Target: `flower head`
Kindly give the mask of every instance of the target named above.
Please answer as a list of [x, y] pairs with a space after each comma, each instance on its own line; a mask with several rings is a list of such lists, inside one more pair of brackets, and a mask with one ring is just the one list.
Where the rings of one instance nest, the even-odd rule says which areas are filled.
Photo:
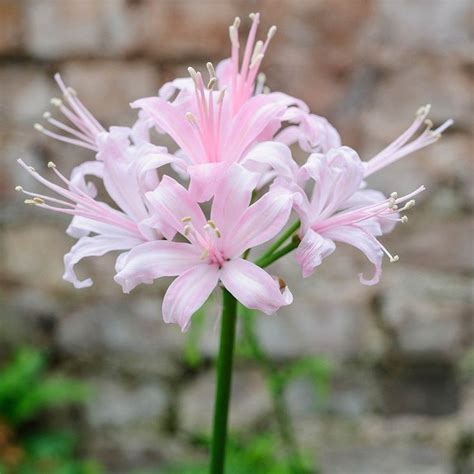
[[[184, 330], [188, 326], [191, 316], [206, 300], [219, 281], [244, 305], [268, 313], [274, 313], [280, 306], [291, 303], [291, 295], [288, 289], [281, 291], [280, 284], [262, 269], [241, 257], [245, 250], [261, 244], [273, 238], [286, 224], [292, 208], [292, 195], [287, 192], [268, 192], [256, 202], [250, 205], [252, 192], [256, 184], [255, 176], [238, 165], [233, 165], [225, 173], [213, 200], [209, 219], [207, 219], [192, 194], [170, 177], [164, 177], [159, 186], [147, 196], [154, 213], [149, 220], [168, 240], [158, 240], [140, 245], [132, 250], [122, 261], [116, 280], [127, 293], [140, 283], [151, 283], [154, 279], [166, 276], [178, 276], [167, 291], [163, 304], [163, 317], [166, 322], [177, 322]], [[178, 233], [186, 242], [171, 241]]]

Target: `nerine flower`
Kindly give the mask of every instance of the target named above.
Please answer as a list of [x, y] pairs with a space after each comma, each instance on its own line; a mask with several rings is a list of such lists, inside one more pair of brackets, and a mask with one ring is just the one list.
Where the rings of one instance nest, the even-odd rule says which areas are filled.
[[[59, 75], [55, 75], [56, 79], [64, 94], [68, 107], [58, 98], [52, 99], [52, 103], [56, 106], [77, 130], [53, 118], [49, 111], [44, 116], [49, 123], [75, 137], [60, 135], [38, 124], [34, 127], [45, 134], [59, 140], [96, 151], [96, 160], [85, 162], [73, 169], [70, 180], [60, 172], [52, 161], [47, 165], [59, 177], [60, 185], [42, 177], [35, 169], [18, 159], [20, 165], [38, 181], [56, 193], [62, 198], [27, 191], [18, 185], [16, 189], [30, 196], [25, 202], [49, 210], [74, 216], [66, 232], [79, 240], [64, 257], [65, 271], [63, 278], [78, 288], [89, 287], [93, 281], [89, 278], [81, 281], [75, 273], [74, 266], [85, 257], [100, 256], [111, 251], [123, 251], [150, 240], [161, 238], [160, 233], [141, 222], [149, 216], [149, 209], [145, 197], [146, 192], [155, 188], [159, 181], [156, 169], [173, 161], [174, 157], [168, 154], [165, 148], [152, 145], [146, 141], [146, 133], [141, 123], [136, 128], [113, 127], [107, 132], [79, 100], [73, 90], [65, 86]], [[87, 179], [90, 175], [102, 180], [105, 189], [116, 208], [96, 199], [97, 191], [96, 186]]]
[[[192, 194], [172, 178], [165, 175], [155, 191], [146, 194], [153, 212], [148, 223], [157, 228], [167, 240], [157, 240], [135, 247], [122, 261], [115, 279], [127, 293], [140, 283], [151, 283], [154, 279], [166, 276], [178, 276], [168, 289], [164, 298], [162, 311], [165, 322], [177, 322], [183, 330], [188, 327], [191, 316], [207, 299], [219, 281], [246, 307], [260, 310], [268, 314], [275, 312], [280, 307], [291, 303], [292, 297], [288, 289], [258, 266], [241, 257], [244, 252], [273, 238], [285, 225], [291, 212], [293, 197], [290, 193], [269, 191], [254, 203], [250, 205], [252, 193], [256, 184], [256, 176], [238, 165], [234, 165], [227, 169], [214, 195], [209, 219], [207, 219]], [[186, 242], [172, 240], [178, 233]]]
[[[207, 64], [209, 79], [207, 86], [201, 74], [189, 67], [190, 79], [181, 78], [163, 86], [158, 97], [151, 97], [137, 100], [131, 105], [141, 109], [155, 124], [158, 130], [167, 133], [180, 148], [178, 155], [182, 158], [190, 178], [190, 191], [201, 202], [211, 198], [225, 169], [233, 163], [254, 166], [260, 162], [260, 168], [271, 172], [260, 184], [266, 183], [268, 179], [283, 172], [285, 176], [290, 176], [296, 167], [284, 146], [298, 142], [306, 151], [325, 150], [341, 143], [337, 132], [325, 119], [310, 114], [308, 106], [304, 102], [279, 92], [269, 94], [263, 85], [265, 78], [258, 72], [271, 39], [276, 31], [275, 25], [270, 28], [265, 41], [255, 41], [259, 20], [259, 14], [251, 14], [252, 22], [241, 64], [239, 60], [240, 45], [238, 31], [240, 21], [237, 17], [229, 31], [232, 47], [231, 57], [219, 64], [216, 71], [211, 63]], [[281, 130], [284, 123], [293, 124], [286, 129]], [[276, 142], [268, 142], [274, 138]]]
[[[442, 132], [452, 124], [452, 120], [447, 121], [435, 130], [432, 130], [432, 122], [426, 119], [430, 106], [420, 108], [412, 125], [398, 138], [381, 152], [367, 162], [362, 162], [356, 152], [348, 147], [333, 148], [326, 154], [312, 154], [300, 170], [298, 178], [299, 185], [303, 187], [309, 181], [313, 181], [314, 187], [309, 199], [301, 188], [302, 202], [295, 207], [301, 218], [300, 235], [302, 239], [295, 256], [301, 267], [304, 278], [311, 275], [322, 260], [335, 250], [337, 242], [347, 243], [361, 250], [375, 267], [375, 272], [372, 278], [367, 279], [362, 274], [358, 275], [362, 283], [372, 285], [379, 281], [384, 253], [392, 263], [399, 260], [398, 255], [392, 255], [377, 238], [386, 233], [391, 231], [397, 222], [405, 223], [408, 219], [406, 215], [400, 217], [400, 213], [413, 207], [415, 203], [413, 197], [424, 190], [423, 186], [409, 194], [399, 197], [397, 192], [393, 192], [389, 199], [377, 191], [365, 188], [364, 178], [411, 153], [433, 143], [439, 139]], [[410, 141], [424, 123], [427, 127], [418, 137]]]

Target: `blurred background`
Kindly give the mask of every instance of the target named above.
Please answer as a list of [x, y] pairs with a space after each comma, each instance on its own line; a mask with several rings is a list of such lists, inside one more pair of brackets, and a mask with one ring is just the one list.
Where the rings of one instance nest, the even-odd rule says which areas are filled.
[[[326, 116], [340, 131], [345, 144], [356, 148], [366, 160], [401, 133], [411, 122], [418, 107], [430, 102], [435, 125], [450, 117], [456, 121], [440, 142], [377, 174], [370, 184], [386, 192], [407, 192], [424, 183], [427, 188], [406, 226], [400, 226], [383, 242], [401, 258], [399, 264], [385, 264], [382, 282], [374, 287], [361, 286], [356, 275], [370, 266], [355, 250], [340, 246], [312, 278], [302, 281], [291, 255], [274, 267], [294, 291], [295, 303], [274, 317], [255, 316], [255, 324], [263, 349], [271, 356], [276, 373], [290, 373], [283, 391], [302, 453], [325, 474], [471, 474], [474, 469], [474, 417], [473, 216], [474, 182], [472, 129], [473, 121], [473, 52], [474, 2], [467, 0], [329, 0], [234, 1], [152, 0], [0, 0], [0, 435], [0, 472], [159, 473], [176, 464], [205, 462], [214, 387], [213, 361], [218, 340], [215, 325], [218, 310], [213, 302], [187, 335], [161, 321], [160, 304], [167, 282], [139, 288], [127, 297], [113, 281], [113, 255], [83, 262], [80, 273], [94, 276], [94, 287], [78, 291], [62, 280], [62, 258], [74, 241], [63, 233], [68, 220], [24, 205], [14, 185], [34, 186], [15, 162], [19, 156], [42, 172], [50, 159], [66, 172], [90, 156], [87, 152], [46, 138], [32, 129], [58, 91], [51, 77], [58, 70], [103, 124], [131, 125], [135, 114], [127, 106], [132, 99], [155, 94], [162, 83], [185, 74], [188, 65], [203, 69], [207, 60], [216, 62], [229, 54], [228, 26], [238, 14], [246, 31], [249, 11], [262, 12], [261, 35], [274, 23], [279, 30], [262, 65], [270, 88], [303, 98], [317, 114]], [[236, 364], [231, 420], [235, 439], [231, 456], [257, 466], [279, 456], [266, 375], [241, 343]], [[229, 472], [274, 472], [278, 462]], [[199, 472], [177, 467], [174, 473]]]

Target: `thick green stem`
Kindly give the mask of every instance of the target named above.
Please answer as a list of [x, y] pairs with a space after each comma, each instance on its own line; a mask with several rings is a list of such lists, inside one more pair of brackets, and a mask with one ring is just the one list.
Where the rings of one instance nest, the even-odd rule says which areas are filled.
[[260, 258], [255, 261], [255, 264], [263, 268], [264, 268], [285, 255], [293, 250], [297, 248], [300, 242], [299, 238], [297, 236], [293, 238], [292, 242], [281, 248], [275, 252], [269, 255], [264, 254]]
[[287, 229], [273, 244], [269, 246], [267, 250], [261, 255], [260, 259], [266, 259], [284, 244], [296, 231], [302, 223], [298, 220]]
[[225, 457], [227, 434], [227, 425], [230, 400], [232, 376], [232, 371], [237, 315], [237, 301], [225, 288], [223, 291], [223, 305], [221, 323], [220, 348], [217, 364], [217, 375], [214, 416], [211, 452], [210, 474], [223, 474], [225, 467]]

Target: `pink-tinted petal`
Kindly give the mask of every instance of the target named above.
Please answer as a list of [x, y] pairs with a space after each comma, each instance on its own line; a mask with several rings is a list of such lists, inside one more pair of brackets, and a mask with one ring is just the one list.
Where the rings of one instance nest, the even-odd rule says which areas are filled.
[[229, 256], [238, 256], [247, 249], [261, 244], [271, 239], [280, 232], [287, 222], [292, 209], [293, 199], [293, 193], [280, 190], [274, 192], [270, 191], [248, 208], [236, 224], [234, 233], [225, 240], [225, 253]]
[[118, 250], [127, 250], [144, 242], [138, 238], [128, 237], [121, 235], [98, 235], [91, 237], [81, 237], [78, 241], [64, 257], [65, 273], [64, 271], [63, 279], [72, 283], [77, 288], [82, 288], [91, 286], [93, 282], [90, 278], [81, 281], [77, 277], [74, 271], [74, 266], [84, 258], [92, 256], [101, 256], [111, 251]]
[[227, 166], [226, 163], [220, 163], [214, 162], [212, 163], [207, 163], [189, 166], [187, 169], [190, 177], [190, 183], [189, 192], [197, 202], [202, 202], [208, 201], [214, 194], [218, 186]]
[[250, 203], [253, 191], [256, 185], [257, 177], [238, 164], [233, 164], [223, 175], [214, 195], [211, 212], [211, 219], [215, 222], [222, 233], [224, 239], [232, 236], [233, 230], [248, 207]]
[[70, 180], [73, 185], [90, 195], [91, 197], [95, 198], [97, 194], [97, 190], [95, 184], [91, 182], [86, 182], [86, 176], [95, 176], [99, 178], [103, 178], [103, 163], [99, 161], [87, 161], [75, 167], [72, 171]]
[[174, 281], [169, 287], [165, 295], [162, 308], [163, 316], [164, 321], [168, 323], [177, 323], [184, 332], [188, 328], [192, 315], [203, 305], [218, 283], [219, 275], [219, 271], [217, 265], [210, 265], [206, 263], [201, 263], [191, 268], [174, 280]]
[[186, 118], [187, 111], [185, 107], [177, 106], [157, 97], [151, 97], [138, 100], [132, 104], [132, 107], [138, 107], [143, 109], [154, 121], [159, 128], [170, 135], [192, 162], [196, 164], [204, 162], [204, 151], [198, 134], [195, 128]]
[[283, 295], [278, 283], [267, 272], [249, 261], [240, 258], [225, 262], [222, 268], [220, 277], [227, 290], [247, 308], [259, 310], [267, 314], [271, 314], [275, 312], [282, 306], [290, 304], [292, 300], [291, 294], [288, 289]]
[[274, 170], [274, 176], [282, 177], [290, 181], [294, 180], [298, 172], [298, 166], [292, 157], [290, 149], [282, 143], [272, 142], [263, 142], [252, 148], [241, 161], [241, 164], [251, 171], [258, 173], [263, 173], [269, 170]]
[[380, 280], [383, 255], [383, 252], [375, 237], [370, 234], [362, 228], [355, 226], [343, 226], [324, 231], [324, 237], [331, 239], [337, 242], [341, 242], [346, 243], [355, 247], [365, 254], [369, 261], [374, 265], [375, 269], [373, 277], [369, 279], [365, 278], [362, 273], [358, 276], [362, 284], [369, 285], [374, 285]]
[[190, 244], [160, 240], [150, 242], [146, 242], [132, 249], [124, 259], [120, 263], [120, 270], [114, 278], [117, 283], [121, 285], [124, 292], [128, 293], [138, 285], [142, 283], [151, 284], [155, 279], [166, 276], [176, 276], [186, 271], [196, 265], [202, 263], [198, 250]]
[[302, 274], [304, 278], [309, 277], [314, 272], [315, 268], [321, 264], [322, 260], [332, 253], [335, 249], [335, 245], [333, 241], [323, 237], [311, 229], [309, 229], [305, 234], [295, 253], [295, 257], [302, 269]]
[[154, 192], [147, 193], [146, 197], [153, 211], [150, 224], [155, 225], [169, 241], [175, 236], [176, 232], [183, 232], [184, 226], [183, 218], [191, 218], [191, 223], [195, 228], [200, 230], [206, 224], [206, 220], [202, 211], [197, 203], [186, 189], [169, 176], [164, 176], [161, 182]]

